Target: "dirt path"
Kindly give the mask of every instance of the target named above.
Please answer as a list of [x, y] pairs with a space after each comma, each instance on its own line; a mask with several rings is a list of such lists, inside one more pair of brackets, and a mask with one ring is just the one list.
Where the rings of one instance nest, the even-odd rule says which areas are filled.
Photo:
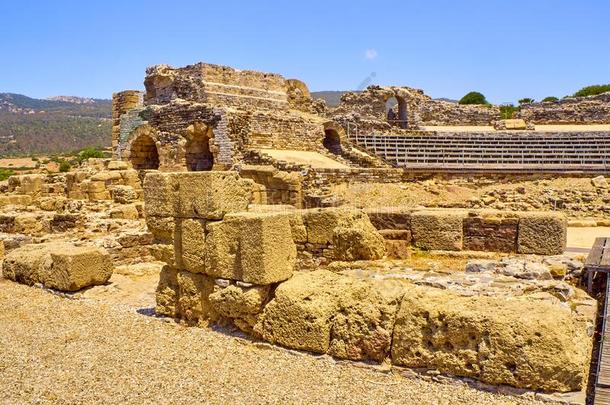
[[338, 363], [330, 358], [292, 352], [253, 342], [210, 329], [186, 328], [176, 324], [96, 301], [60, 298], [44, 291], [0, 279], [0, 404], [41, 403], [240, 403], [256, 404], [287, 403], [472, 404], [536, 404], [530, 393], [523, 397], [510, 397], [476, 390], [460, 383], [448, 384], [403, 377], [399, 372], [382, 372], [350, 364]]

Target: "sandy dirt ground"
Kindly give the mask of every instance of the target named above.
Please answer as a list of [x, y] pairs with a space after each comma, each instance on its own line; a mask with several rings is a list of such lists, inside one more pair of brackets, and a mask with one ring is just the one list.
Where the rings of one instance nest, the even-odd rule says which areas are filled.
[[[610, 131], [610, 125], [605, 125], [601, 124], [599, 125], [536, 125], [535, 130], [539, 132], [559, 132], [582, 131], [588, 132], [597, 131]], [[446, 132], [486, 132], [495, 131], [494, 126], [423, 126], [423, 130], [429, 131]]]
[[0, 278], [0, 404], [113, 403], [164, 403], [323, 404], [365, 403], [370, 404], [527, 404], [544, 403], [532, 393], [510, 396], [475, 389], [458, 380], [437, 382], [394, 368], [336, 361], [329, 357], [291, 351], [252, 341], [220, 329], [188, 328], [170, 321], [150, 316], [151, 308], [134, 310], [103, 303], [92, 299], [73, 299], [63, 298], [37, 288], [24, 286]]
[[567, 235], [567, 248], [583, 248], [590, 249], [594, 242], [595, 238], [600, 237], [610, 237], [610, 227], [569, 227]]
[[282, 160], [293, 163], [304, 164], [310, 165], [314, 168], [328, 168], [339, 169], [348, 168], [350, 167], [316, 152], [301, 151], [293, 150], [262, 149], [261, 152], [266, 154], [278, 160]]
[[4, 158], [0, 160], [0, 168], [35, 168], [37, 163], [30, 158]]

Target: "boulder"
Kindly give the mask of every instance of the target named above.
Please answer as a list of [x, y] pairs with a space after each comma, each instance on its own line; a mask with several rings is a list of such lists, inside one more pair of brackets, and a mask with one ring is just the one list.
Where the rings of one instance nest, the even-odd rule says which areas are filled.
[[75, 246], [70, 243], [51, 243], [26, 245], [14, 250], [6, 256], [3, 262], [3, 277], [29, 285], [40, 283], [46, 287], [64, 291], [77, 291], [83, 288], [106, 283], [112, 275], [113, 267], [110, 256], [104, 249], [91, 246]]
[[533, 212], [531, 213], [523, 213], [520, 218], [517, 241], [518, 253], [525, 254], [554, 255], [558, 255], [562, 254], [566, 247], [567, 235], [567, 221], [565, 215], [559, 213], [545, 212]]
[[409, 367], [436, 369], [444, 373], [475, 378], [487, 383], [496, 385], [505, 384], [517, 387], [549, 391], [570, 391], [582, 389], [588, 369], [591, 340], [587, 335], [585, 323], [576, 321], [569, 308], [558, 307], [547, 302], [483, 296], [464, 297], [445, 290], [422, 287], [409, 287], [410, 291], [405, 293], [396, 319], [392, 348], [392, 359], [395, 364]]
[[291, 277], [296, 261], [296, 246], [293, 241], [289, 220], [287, 216], [282, 214], [273, 214], [245, 212], [227, 215], [222, 222], [210, 222], [207, 226], [207, 234], [205, 242], [205, 273], [216, 278], [223, 278], [264, 285], [283, 281]]
[[593, 186], [597, 188], [601, 188], [605, 189], [608, 188], [608, 183], [604, 176], [601, 175], [591, 179], [591, 182]]

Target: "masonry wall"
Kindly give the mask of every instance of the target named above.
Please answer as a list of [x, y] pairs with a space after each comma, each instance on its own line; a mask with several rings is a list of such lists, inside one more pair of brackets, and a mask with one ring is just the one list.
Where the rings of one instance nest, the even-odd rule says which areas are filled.
[[606, 124], [610, 123], [610, 93], [605, 93], [600, 95], [585, 97], [573, 97], [567, 98], [554, 102], [543, 102], [523, 105], [520, 112], [517, 113], [516, 118], [521, 118], [528, 122], [536, 124]]
[[141, 92], [133, 90], [127, 90], [112, 94], [112, 147], [114, 151], [117, 148], [120, 141], [120, 124], [121, 116], [129, 111], [142, 105], [143, 101], [143, 95]]

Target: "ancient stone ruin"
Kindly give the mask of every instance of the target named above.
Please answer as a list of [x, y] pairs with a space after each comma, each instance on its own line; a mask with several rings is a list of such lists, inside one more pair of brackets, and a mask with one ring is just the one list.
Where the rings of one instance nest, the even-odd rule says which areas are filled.
[[[595, 339], [597, 300], [582, 287], [583, 257], [567, 253], [568, 225], [584, 214], [594, 216], [600, 225], [610, 223], [610, 188], [605, 180], [608, 134], [602, 131], [549, 131], [532, 128], [531, 124], [588, 122], [607, 123], [605, 96], [524, 107], [521, 120], [498, 123], [498, 107], [467, 106], [436, 100], [413, 88], [372, 86], [361, 92], [346, 93], [336, 108], [312, 98], [305, 83], [273, 74], [200, 63], [181, 68], [159, 65], [146, 70], [145, 93], [128, 90], [113, 95], [112, 159], [92, 159], [69, 173], [15, 175], [0, 187], [0, 246], [5, 250], [2, 277], [75, 297], [103, 294], [122, 297], [121, 282], [145, 285], [154, 301], [144, 310], [189, 326], [225, 328], [274, 345], [350, 360], [372, 362], [542, 392], [585, 391], [588, 382]], [[402, 205], [383, 199], [396, 189], [414, 201]], [[353, 189], [360, 190], [363, 199], [340, 198]], [[144, 284], [144, 269], [155, 276], [152, 284]], [[443, 197], [464, 193], [462, 200], [443, 201]], [[475, 199], [467, 193], [491, 187]]]

